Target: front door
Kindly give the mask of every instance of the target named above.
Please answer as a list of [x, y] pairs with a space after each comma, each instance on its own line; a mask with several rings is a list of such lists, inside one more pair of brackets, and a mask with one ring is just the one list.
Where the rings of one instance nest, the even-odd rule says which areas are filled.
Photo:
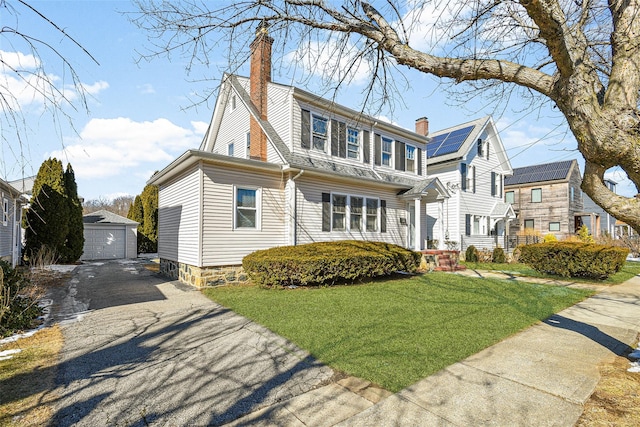
[[413, 250], [415, 246], [415, 218], [416, 220], [415, 203], [407, 203], [407, 210], [409, 218], [408, 220], [407, 235], [407, 248]]

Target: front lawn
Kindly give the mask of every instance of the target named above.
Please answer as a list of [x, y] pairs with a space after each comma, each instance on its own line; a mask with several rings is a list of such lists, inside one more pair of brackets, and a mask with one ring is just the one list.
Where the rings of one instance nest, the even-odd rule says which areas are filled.
[[640, 262], [626, 262], [623, 268], [617, 273], [604, 280], [581, 278], [574, 278], [543, 274], [538, 272], [525, 264], [519, 263], [508, 264], [504, 263], [486, 263], [460, 262], [460, 264], [465, 265], [468, 269], [495, 271], [516, 274], [516, 275], [551, 279], [563, 281], [592, 283], [610, 285], [614, 285], [619, 284], [635, 276], [640, 274]]
[[395, 392], [499, 341], [591, 295], [590, 291], [543, 285], [487, 279], [482, 280], [442, 273], [432, 273], [424, 275], [391, 280], [375, 281], [361, 285], [288, 289], [264, 289], [252, 286], [208, 288], [203, 293], [215, 301], [287, 338], [333, 368], [373, 382], [390, 391]]

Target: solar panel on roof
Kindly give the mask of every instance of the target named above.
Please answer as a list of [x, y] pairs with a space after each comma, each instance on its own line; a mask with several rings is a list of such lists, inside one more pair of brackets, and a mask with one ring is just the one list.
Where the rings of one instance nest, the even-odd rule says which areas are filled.
[[568, 161], [564, 161], [546, 164], [528, 166], [514, 169], [514, 174], [510, 177], [505, 177], [505, 185], [514, 185], [527, 183], [565, 179], [568, 174], [573, 161], [569, 159]]
[[475, 126], [469, 126], [464, 128], [455, 130], [448, 133], [435, 136], [427, 146], [427, 157], [433, 157], [453, 153], [460, 149], [460, 148]]

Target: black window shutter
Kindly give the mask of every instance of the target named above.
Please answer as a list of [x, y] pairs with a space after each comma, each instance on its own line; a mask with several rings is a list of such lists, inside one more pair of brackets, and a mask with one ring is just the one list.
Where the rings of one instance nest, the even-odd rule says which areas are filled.
[[375, 165], [381, 165], [381, 137], [379, 134], [375, 134], [374, 141], [374, 147]]
[[322, 193], [322, 231], [331, 231], [331, 197], [330, 193]]
[[396, 157], [395, 165], [395, 169], [397, 170], [404, 171], [405, 169], [405, 144], [399, 141], [395, 141], [395, 159]]
[[489, 157], [490, 145], [488, 141], [486, 141], [486, 157], [488, 161], [489, 159]]
[[343, 158], [347, 158], [346, 151], [346, 124], [341, 122], [339, 124], [339, 157]]
[[338, 156], [339, 152], [338, 150], [339, 146], [339, 137], [338, 133], [339, 129], [338, 122], [335, 120], [331, 120], [331, 155], [334, 156]]
[[472, 170], [473, 174], [472, 176], [473, 186], [473, 193], [476, 193], [476, 169], [474, 166]]
[[306, 110], [301, 110], [301, 147], [306, 149], [310, 149], [311, 143], [310, 120], [310, 112]]
[[465, 235], [469, 236], [470, 234], [471, 236], [471, 215], [469, 214], [465, 214]]
[[417, 174], [420, 175], [422, 175], [422, 151], [419, 147], [417, 150], [417, 166], [418, 170]]
[[363, 133], [362, 145], [363, 151], [363, 160], [365, 164], [369, 164], [370, 162], [370, 132], [365, 130]]
[[496, 196], [495, 192], [496, 178], [496, 174], [495, 172], [491, 172], [491, 196]]
[[461, 163], [461, 188], [464, 192], [466, 190], [467, 174], [467, 166], [465, 163]]
[[386, 200], [380, 200], [380, 209], [381, 211], [380, 218], [381, 219], [380, 230], [384, 234], [387, 230], [387, 219], [386, 204]]

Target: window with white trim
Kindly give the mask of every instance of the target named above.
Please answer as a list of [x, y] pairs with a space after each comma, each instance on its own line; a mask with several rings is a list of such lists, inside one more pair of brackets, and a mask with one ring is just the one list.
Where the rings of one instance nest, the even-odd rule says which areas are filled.
[[250, 159], [250, 142], [251, 140], [249, 131], [247, 131], [246, 134], [246, 142], [245, 140], [246, 146], [246, 152], [245, 154], [247, 159]]
[[313, 114], [312, 117], [313, 148], [320, 151], [326, 151], [326, 147], [328, 131], [328, 119]]
[[412, 172], [416, 172], [416, 148], [413, 146], [407, 144], [405, 147], [405, 171]]
[[381, 142], [382, 140], [381, 146], [382, 144], [381, 151], [381, 164], [385, 166], [391, 166], [392, 151], [393, 143], [392, 139], [386, 137], [382, 137]]
[[500, 194], [501, 184], [502, 177], [501, 174], [496, 173], [495, 176], [494, 181], [495, 179], [494, 186], [494, 194], [499, 197], [503, 196]]
[[234, 142], [233, 140], [228, 144], [227, 149], [228, 147], [227, 152], [228, 156], [234, 157]]
[[373, 232], [378, 231], [378, 214], [379, 200], [374, 198], [366, 198], [366, 231]]
[[347, 128], [347, 157], [353, 159], [358, 159], [359, 157], [360, 146], [359, 137], [359, 130], [352, 128]]
[[259, 229], [260, 209], [260, 189], [256, 188], [235, 187], [234, 202], [235, 218], [234, 229]]
[[7, 198], [3, 198], [2, 203], [2, 224], [3, 226], [7, 226], [9, 221], [9, 201]]
[[361, 197], [351, 196], [349, 202], [350, 210], [349, 208], [350, 218], [350, 230], [357, 231], [362, 231], [363, 217], [363, 198]]
[[550, 222], [549, 225], [549, 231], [560, 231], [560, 222]]
[[338, 194], [332, 194], [332, 230], [341, 231], [346, 230], [347, 196]]

